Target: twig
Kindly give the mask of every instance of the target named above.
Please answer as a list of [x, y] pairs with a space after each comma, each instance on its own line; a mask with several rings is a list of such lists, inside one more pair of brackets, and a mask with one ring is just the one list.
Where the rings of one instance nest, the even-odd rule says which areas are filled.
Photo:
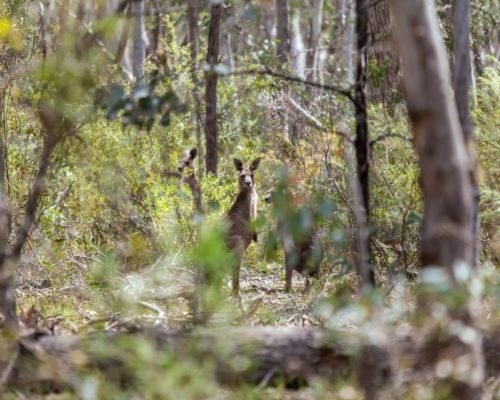
[[325, 90], [334, 92], [343, 96], [349, 99], [353, 104], [358, 104], [354, 98], [350, 89], [347, 89], [336, 86], [325, 84], [313, 81], [309, 81], [296, 76], [293, 76], [271, 70], [267, 68], [262, 69], [253, 69], [236, 71], [225, 74], [222, 76], [229, 76], [252, 75], [264, 75], [276, 77], [291, 82], [300, 83], [309, 86]]
[[143, 301], [139, 300], [141, 301], [137, 301], [137, 304], [142, 306], [143, 307], [155, 312], [158, 314], [158, 317], [162, 317], [161, 318], [165, 316], [165, 312], [162, 310], [157, 306], [153, 304]]
[[70, 183], [70, 185], [62, 191], [58, 193], [58, 194], [54, 202], [50, 205], [41, 210], [36, 220], [33, 225], [34, 226], [36, 227], [39, 223], [41, 219], [46, 212], [51, 209], [56, 209], [65, 199], [68, 195], [72, 187], [73, 183]]
[[4, 369], [3, 370], [0, 376], [0, 393], [2, 393], [4, 388], [10, 377], [14, 367], [16, 361], [20, 353], [20, 349], [18, 344], [16, 342], [15, 346], [15, 350]]
[[269, 382], [272, 378], [278, 371], [278, 368], [275, 366], [268, 371], [259, 384], [256, 389], [259, 390], [261, 390], [268, 385]]
[[98, 263], [102, 261], [100, 260], [89, 256], [83, 255], [75, 254], [71, 256], [74, 258], [80, 258], [89, 260]]
[[285, 98], [286, 105], [291, 109], [302, 116], [305, 120], [306, 124], [320, 131], [325, 132], [332, 132], [337, 135], [352, 143], [353, 141], [346, 132], [339, 128], [329, 129], [327, 128], [317, 119], [308, 111], [299, 104], [294, 99], [287, 95]]
[[183, 242], [174, 256], [171, 263], [170, 267], [173, 267], [175, 264], [178, 256], [181, 252], [184, 246], [184, 244]]
[[384, 298], [386, 297], [392, 292], [396, 285], [394, 284], [396, 283], [392, 283], [388, 290], [385, 292], [384, 297]]
[[370, 141], [369, 144], [370, 148], [371, 148], [377, 143], [386, 139], [386, 138], [393, 137], [399, 138], [412, 143], [414, 142], [414, 139], [401, 134], [393, 133], [386, 133]]
[[171, 266], [168, 267], [168, 269], [172, 269], [181, 271], [194, 275], [196, 274], [196, 272], [187, 268]]

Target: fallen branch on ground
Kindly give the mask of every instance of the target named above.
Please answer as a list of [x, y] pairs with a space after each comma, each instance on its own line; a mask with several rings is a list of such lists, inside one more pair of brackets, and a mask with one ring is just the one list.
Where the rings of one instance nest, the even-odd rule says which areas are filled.
[[[357, 377], [360, 387], [373, 395], [391, 383], [408, 383], [406, 376], [415, 376], [414, 372], [425, 356], [425, 351], [409, 336], [391, 338], [385, 346], [368, 343], [357, 331], [346, 330], [328, 331], [318, 328], [233, 327], [229, 328], [201, 328], [188, 331], [175, 331], [156, 328], [135, 332], [114, 333], [104, 332], [78, 336], [47, 336], [21, 341], [21, 350], [8, 383], [12, 387], [19, 387], [37, 389], [47, 384], [74, 387], [76, 373], [83, 368], [87, 371], [94, 368], [117, 382], [134, 372], [126, 370], [128, 352], [119, 350], [124, 338], [135, 338], [151, 341], [159, 351], [171, 352], [179, 361], [195, 361], [200, 367], [210, 365], [215, 379], [223, 385], [253, 384], [258, 386], [273, 385], [283, 383], [289, 386], [303, 385], [319, 378], [331, 380], [351, 374]], [[488, 376], [498, 376], [500, 372], [500, 332], [496, 331], [485, 335], [483, 346]], [[403, 355], [408, 368], [404, 371], [393, 369], [394, 359]]]

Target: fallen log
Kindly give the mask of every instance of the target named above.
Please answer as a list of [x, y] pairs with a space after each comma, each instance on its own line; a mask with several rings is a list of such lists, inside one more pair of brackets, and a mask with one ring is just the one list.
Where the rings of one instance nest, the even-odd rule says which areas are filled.
[[[376, 393], [395, 380], [401, 380], [401, 370], [396, 371], [392, 364], [396, 354], [404, 352], [406, 357], [417, 360], [421, 349], [409, 336], [395, 338], [384, 345], [376, 345], [368, 342], [355, 331], [328, 331], [318, 328], [249, 327], [232, 327], [226, 328], [203, 328], [186, 331], [174, 331], [158, 329], [118, 333], [102, 332], [79, 336], [44, 336], [34, 339], [22, 340], [19, 354], [9, 380], [9, 386], [29, 388], [72, 386], [79, 371], [96, 369], [117, 382], [127, 381], [133, 371], [128, 370], [124, 341], [145, 340], [154, 346], [157, 351], [170, 353], [180, 361], [194, 361], [203, 368], [210, 368], [214, 378], [220, 383], [226, 385], [251, 384], [261, 386], [284, 384], [288, 387], [298, 387], [320, 378], [329, 380], [350, 376], [356, 377], [361, 388], [373, 398]], [[483, 346], [488, 376], [500, 376], [500, 335], [495, 331], [485, 335]], [[415, 366], [408, 366], [409, 370]]]
[[83, 368], [87, 370], [95, 368], [121, 382], [130, 372], [125, 369], [126, 354], [120, 350], [124, 340], [137, 339], [149, 340], [159, 351], [171, 352], [180, 362], [198, 360], [200, 365], [213, 366], [212, 374], [219, 383], [226, 385], [250, 384], [262, 386], [284, 384], [288, 387], [296, 387], [306, 385], [319, 378], [329, 379], [345, 376], [355, 372], [360, 376], [360, 386], [374, 392], [388, 383], [391, 375], [390, 358], [386, 349], [370, 344], [362, 344], [353, 332], [344, 331], [330, 332], [314, 328], [235, 327], [227, 329], [208, 328], [185, 331], [172, 331], [157, 329], [138, 332], [114, 333], [96, 333], [83, 336], [47, 336], [22, 341], [20, 355], [8, 383], [14, 387], [31, 387], [38, 385], [70, 385], [77, 371]]

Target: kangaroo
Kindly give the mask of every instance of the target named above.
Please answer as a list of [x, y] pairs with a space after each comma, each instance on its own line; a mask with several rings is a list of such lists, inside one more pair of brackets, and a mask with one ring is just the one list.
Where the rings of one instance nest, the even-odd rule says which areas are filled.
[[[278, 236], [282, 243], [284, 249], [285, 267], [285, 292], [290, 292], [292, 287], [292, 277], [294, 269], [306, 278], [304, 292], [307, 293], [311, 288], [310, 278], [320, 279], [320, 265], [323, 258], [323, 247], [318, 233], [316, 227], [312, 226], [310, 230], [300, 237], [297, 237], [290, 229], [286, 227], [285, 215], [283, 213], [278, 217], [276, 230]], [[269, 204], [273, 203], [273, 192], [265, 196], [264, 201]], [[306, 212], [311, 212], [311, 210], [306, 210]]]
[[234, 159], [234, 164], [236, 169], [239, 173], [239, 192], [233, 204], [226, 214], [226, 220], [228, 225], [227, 232], [226, 241], [228, 248], [236, 254], [237, 260], [233, 270], [232, 290], [234, 295], [239, 294], [239, 274], [244, 253], [252, 241], [257, 241], [257, 233], [250, 227], [250, 223], [256, 218], [258, 197], [255, 185], [254, 172], [258, 167], [260, 163], [260, 158], [256, 158], [248, 168], [244, 168], [242, 161], [238, 159]]
[[178, 170], [182, 175], [182, 177], [180, 182], [181, 184], [186, 183], [189, 187], [192, 193], [193, 199], [194, 208], [198, 214], [202, 214], [203, 213], [201, 189], [195, 174], [194, 171], [194, 161], [197, 155], [197, 148], [193, 148], [190, 150], [185, 150], [181, 159], [179, 163]]

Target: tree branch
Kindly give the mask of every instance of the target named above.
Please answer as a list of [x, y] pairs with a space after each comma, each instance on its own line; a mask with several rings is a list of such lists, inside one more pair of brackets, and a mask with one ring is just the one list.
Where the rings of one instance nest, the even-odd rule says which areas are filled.
[[50, 159], [54, 149], [65, 133], [72, 132], [72, 125], [51, 106], [41, 101], [38, 112], [39, 117], [45, 130], [44, 142], [36, 176], [33, 183], [32, 187], [25, 205], [25, 213], [23, 221], [17, 232], [16, 239], [12, 248], [12, 256], [15, 258], [19, 256], [23, 247], [27, 240], [31, 229], [35, 221], [36, 213], [42, 193], [45, 189], [45, 180], [50, 163]]
[[304, 85], [321, 89], [328, 91], [334, 92], [347, 98], [354, 104], [356, 104], [356, 101], [352, 94], [351, 90], [332, 85], [324, 84], [317, 82], [313, 81], [309, 81], [296, 76], [289, 75], [271, 70], [267, 68], [262, 69], [254, 69], [235, 71], [223, 75], [226, 76], [257, 75], [264, 75], [276, 77], [290, 82], [299, 83], [304, 84]]
[[351, 143], [353, 142], [348, 133], [338, 128], [332, 128], [331, 130], [326, 127], [307, 110], [304, 108], [290, 96], [288, 94], [285, 98], [285, 104], [292, 110], [296, 113], [300, 114], [303, 118], [306, 124], [322, 132], [332, 132], [346, 140]]
[[413, 143], [414, 139], [401, 134], [393, 133], [385, 133], [387, 134], [383, 134], [372, 140], [369, 143], [370, 148], [373, 148], [374, 145], [381, 141], [385, 140], [386, 138], [393, 137], [399, 138], [406, 141]]

